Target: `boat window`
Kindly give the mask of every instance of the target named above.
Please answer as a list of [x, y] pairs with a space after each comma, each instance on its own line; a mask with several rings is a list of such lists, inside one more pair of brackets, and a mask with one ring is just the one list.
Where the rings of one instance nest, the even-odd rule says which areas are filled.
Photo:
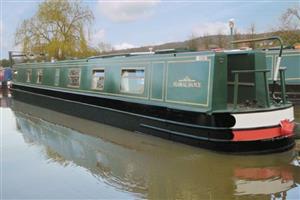
[[104, 69], [95, 69], [97, 70], [93, 70], [92, 76], [93, 74], [92, 81], [92, 89], [101, 90], [105, 89], [104, 88]]
[[67, 86], [72, 87], [79, 87], [80, 85], [80, 69], [78, 68], [74, 69], [69, 69], [69, 85]]
[[17, 77], [18, 73], [18, 70], [14, 70], [13, 73], [13, 80], [17, 80], [17, 79], [18, 75]]
[[136, 94], [140, 94], [144, 93], [144, 78], [145, 76], [144, 69], [122, 69], [121, 76], [121, 89], [120, 87], [121, 92], [131, 93]]
[[29, 68], [26, 72], [26, 78], [27, 76], [26, 81], [27, 82], [31, 82], [32, 72], [31, 68], [30, 70]]
[[60, 69], [55, 69], [55, 74], [54, 85], [57, 86], [59, 85], [60, 71]]
[[42, 69], [38, 69], [37, 72], [37, 78], [36, 83], [42, 83], [43, 73]]

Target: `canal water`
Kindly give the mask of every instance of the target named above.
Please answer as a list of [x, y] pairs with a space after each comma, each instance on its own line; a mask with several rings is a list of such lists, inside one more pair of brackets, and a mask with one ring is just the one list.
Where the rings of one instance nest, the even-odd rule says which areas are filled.
[[[13, 99], [9, 93], [5, 92], [0, 94], [1, 102], [1, 199], [296, 199], [300, 199], [300, 143], [299, 139], [295, 148], [287, 152], [268, 155], [252, 156], [241, 156], [222, 154], [200, 149], [150, 136], [131, 132], [89, 121], [20, 102]], [[296, 121], [300, 121], [300, 107], [296, 107]]]

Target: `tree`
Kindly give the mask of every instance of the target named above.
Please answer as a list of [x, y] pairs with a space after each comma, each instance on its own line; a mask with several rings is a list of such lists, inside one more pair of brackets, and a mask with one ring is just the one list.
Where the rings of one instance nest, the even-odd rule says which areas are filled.
[[[234, 32], [233, 35], [233, 41], [239, 40], [243, 39], [243, 37], [241, 33], [239, 32], [237, 28], [235, 28], [233, 32]], [[243, 44], [234, 44], [233, 43], [232, 48], [238, 48], [238, 46], [242, 46], [246, 44], [241, 43]]]
[[228, 41], [227, 41], [226, 37], [221, 30], [219, 30], [217, 36], [216, 34], [217, 46], [220, 48], [226, 48], [227, 46]]
[[234, 29], [233, 38], [235, 42], [235, 40], [239, 40], [243, 39], [243, 35], [239, 32], [237, 28]]
[[104, 54], [105, 53], [114, 51], [114, 49], [112, 45], [109, 43], [101, 42], [100, 43], [99, 42], [97, 46], [97, 50], [100, 54]]
[[[249, 39], [255, 39], [256, 35], [256, 27], [254, 23], [252, 23], [249, 28]], [[250, 42], [250, 47], [253, 49], [255, 49], [256, 45], [255, 47], [255, 42]]]
[[201, 39], [202, 44], [204, 47], [204, 49], [209, 50], [211, 47], [212, 41], [212, 37], [207, 33], [205, 33]]
[[43, 53], [47, 54], [49, 58], [54, 57], [57, 59], [63, 59], [67, 57], [81, 57], [88, 56], [96, 51], [88, 46], [85, 34], [84, 34], [88, 27], [92, 22], [94, 18], [92, 11], [87, 7], [83, 6], [80, 1], [63, 0], [57, 1], [46, 0], [46, 1], [39, 4], [38, 11], [32, 18], [24, 20], [17, 29], [15, 36], [16, 44], [21, 44], [24, 52]]
[[2, 59], [1, 62], [0, 66], [5, 67], [10, 67], [10, 65], [11, 65], [9, 60], [6, 59]]
[[188, 49], [193, 50], [197, 50], [198, 48], [198, 42], [196, 36], [193, 34], [192, 34], [187, 42]]
[[281, 22], [282, 22], [281, 26], [285, 29], [299, 30], [300, 28], [300, 6], [297, 6], [293, 8], [289, 8], [285, 11], [286, 12], [282, 14], [281, 18]]
[[287, 45], [293, 45], [297, 43], [300, 43], [300, 6], [296, 6], [292, 8], [288, 8], [282, 15], [280, 19], [280, 23], [279, 28], [276, 29], [278, 35], [281, 36], [286, 46]]

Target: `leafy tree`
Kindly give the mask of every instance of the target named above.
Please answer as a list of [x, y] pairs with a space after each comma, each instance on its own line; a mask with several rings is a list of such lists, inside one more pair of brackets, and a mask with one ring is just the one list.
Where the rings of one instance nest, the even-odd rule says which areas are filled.
[[6, 59], [2, 59], [1, 62], [0, 66], [5, 67], [10, 67], [10, 61]]
[[24, 52], [43, 53], [47, 54], [49, 58], [53, 57], [60, 60], [69, 57], [83, 57], [95, 54], [95, 50], [94, 50], [88, 46], [86, 37], [84, 33], [92, 22], [94, 18], [92, 11], [87, 7], [82, 5], [80, 1], [63, 0], [55, 1], [47, 0], [39, 4], [38, 11], [32, 18], [24, 20], [17, 29], [15, 36], [15, 40], [16, 44], [21, 44]]

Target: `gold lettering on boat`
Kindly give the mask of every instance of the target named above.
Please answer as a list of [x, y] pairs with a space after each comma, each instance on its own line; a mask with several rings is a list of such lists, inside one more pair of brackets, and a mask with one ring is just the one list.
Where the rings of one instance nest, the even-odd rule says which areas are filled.
[[173, 87], [180, 88], [199, 88], [201, 87], [201, 83], [199, 81], [191, 79], [189, 76], [185, 76], [184, 79], [178, 80], [173, 82]]

